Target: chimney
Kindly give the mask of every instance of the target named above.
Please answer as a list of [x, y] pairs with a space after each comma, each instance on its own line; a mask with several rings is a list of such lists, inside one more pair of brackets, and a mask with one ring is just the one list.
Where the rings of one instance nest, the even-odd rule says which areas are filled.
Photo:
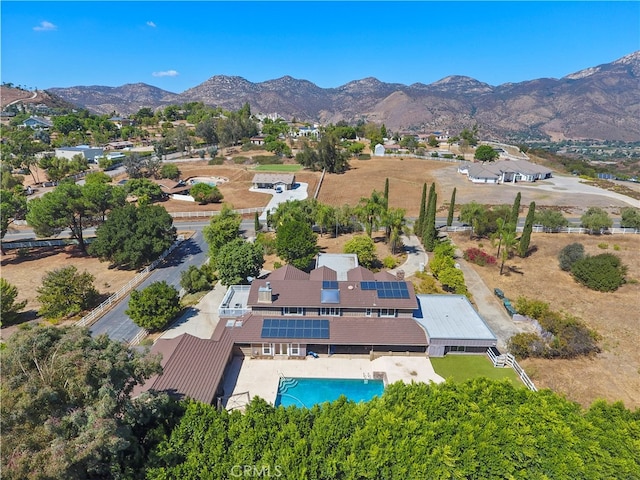
[[399, 281], [403, 281], [405, 277], [405, 273], [404, 270], [397, 270], [396, 275], [397, 280]]
[[270, 282], [266, 282], [265, 286], [263, 286], [259, 287], [258, 294], [258, 303], [272, 303], [272, 291]]

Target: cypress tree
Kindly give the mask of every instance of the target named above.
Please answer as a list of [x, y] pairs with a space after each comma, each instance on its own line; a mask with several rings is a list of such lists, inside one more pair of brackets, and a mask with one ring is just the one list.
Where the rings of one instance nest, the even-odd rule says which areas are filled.
[[447, 222], [446, 224], [448, 227], [452, 225], [454, 213], [455, 206], [456, 188], [454, 188], [451, 197], [448, 213]]
[[511, 224], [513, 226], [513, 230], [515, 231], [518, 223], [519, 212], [521, 200], [521, 194], [522, 193], [518, 192], [514, 201], [512, 208], [510, 217], [507, 223]]
[[[389, 178], [386, 178], [385, 183], [384, 194], [383, 198], [384, 204], [384, 211], [383, 216], [386, 224], [388, 221], [387, 214], [389, 210], [389, 201], [388, 203], [389, 195]], [[391, 227], [387, 224], [385, 227], [385, 238], [387, 243], [389, 242], [391, 233]]]
[[432, 252], [436, 246], [437, 234], [435, 226], [437, 196], [435, 190], [435, 182], [431, 186], [429, 194], [429, 200], [425, 220], [423, 240], [423, 245], [428, 252]]
[[414, 232], [418, 237], [422, 237], [422, 227], [424, 223], [426, 212], [426, 202], [427, 186], [426, 181], [423, 185], [421, 200], [419, 217], [418, 218], [414, 225]]
[[385, 209], [388, 209], [389, 207], [389, 202], [388, 204], [389, 196], [389, 178], [386, 178], [385, 182], [384, 195]]
[[529, 247], [530, 243], [530, 239], [534, 221], [535, 211], [535, 202], [531, 202], [530, 204], [523, 231], [518, 247], [518, 252], [519, 256], [524, 258], [527, 254]]
[[255, 212], [254, 217], [254, 227], [256, 235], [258, 234], [262, 227], [259, 220], [259, 216], [258, 212]]

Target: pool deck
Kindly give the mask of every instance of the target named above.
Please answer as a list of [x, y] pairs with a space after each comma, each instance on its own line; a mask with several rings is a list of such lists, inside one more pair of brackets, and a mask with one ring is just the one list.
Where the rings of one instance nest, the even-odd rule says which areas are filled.
[[429, 382], [440, 383], [445, 380], [435, 373], [429, 359], [423, 356], [383, 356], [372, 361], [366, 356], [335, 355], [330, 357], [324, 356], [317, 358], [308, 357], [304, 360], [274, 359], [256, 359], [235, 357], [228, 368], [224, 385], [225, 396], [232, 394], [226, 405], [227, 410], [241, 408], [252, 398], [258, 396], [271, 403], [275, 403], [280, 376], [291, 377], [334, 378], [348, 378], [355, 379], [372, 378], [373, 372], [386, 372], [388, 384], [402, 381], [406, 383], [417, 382]]

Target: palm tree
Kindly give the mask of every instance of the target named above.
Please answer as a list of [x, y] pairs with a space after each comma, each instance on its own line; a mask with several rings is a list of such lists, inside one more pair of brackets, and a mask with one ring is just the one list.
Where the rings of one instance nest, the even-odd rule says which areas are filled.
[[405, 233], [406, 227], [406, 216], [405, 218], [406, 210], [399, 208], [390, 208], [385, 215], [385, 222], [390, 231], [389, 240], [391, 246], [391, 250], [394, 255], [397, 251], [397, 247], [401, 246], [401, 235]]
[[369, 237], [371, 237], [373, 229], [378, 227], [381, 222], [381, 218], [385, 210], [385, 204], [383, 195], [374, 190], [369, 198], [362, 197], [356, 209], [357, 215], [360, 221], [365, 224], [365, 229]]
[[501, 238], [503, 247], [501, 258], [500, 275], [504, 274], [503, 273], [503, 268], [506, 260], [510, 257], [516, 246], [518, 244], [516, 232], [509, 229], [509, 225], [508, 223], [504, 230]]

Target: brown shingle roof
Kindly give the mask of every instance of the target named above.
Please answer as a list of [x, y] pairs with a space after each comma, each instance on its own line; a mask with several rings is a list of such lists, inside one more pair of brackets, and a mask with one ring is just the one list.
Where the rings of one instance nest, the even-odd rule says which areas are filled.
[[324, 266], [314, 269], [310, 273], [309, 279], [313, 281], [337, 281], [337, 272], [328, 267]]
[[309, 274], [304, 272], [289, 264], [288, 264], [278, 269], [277, 269], [268, 275], [268, 280], [305, 280], [309, 279]]

